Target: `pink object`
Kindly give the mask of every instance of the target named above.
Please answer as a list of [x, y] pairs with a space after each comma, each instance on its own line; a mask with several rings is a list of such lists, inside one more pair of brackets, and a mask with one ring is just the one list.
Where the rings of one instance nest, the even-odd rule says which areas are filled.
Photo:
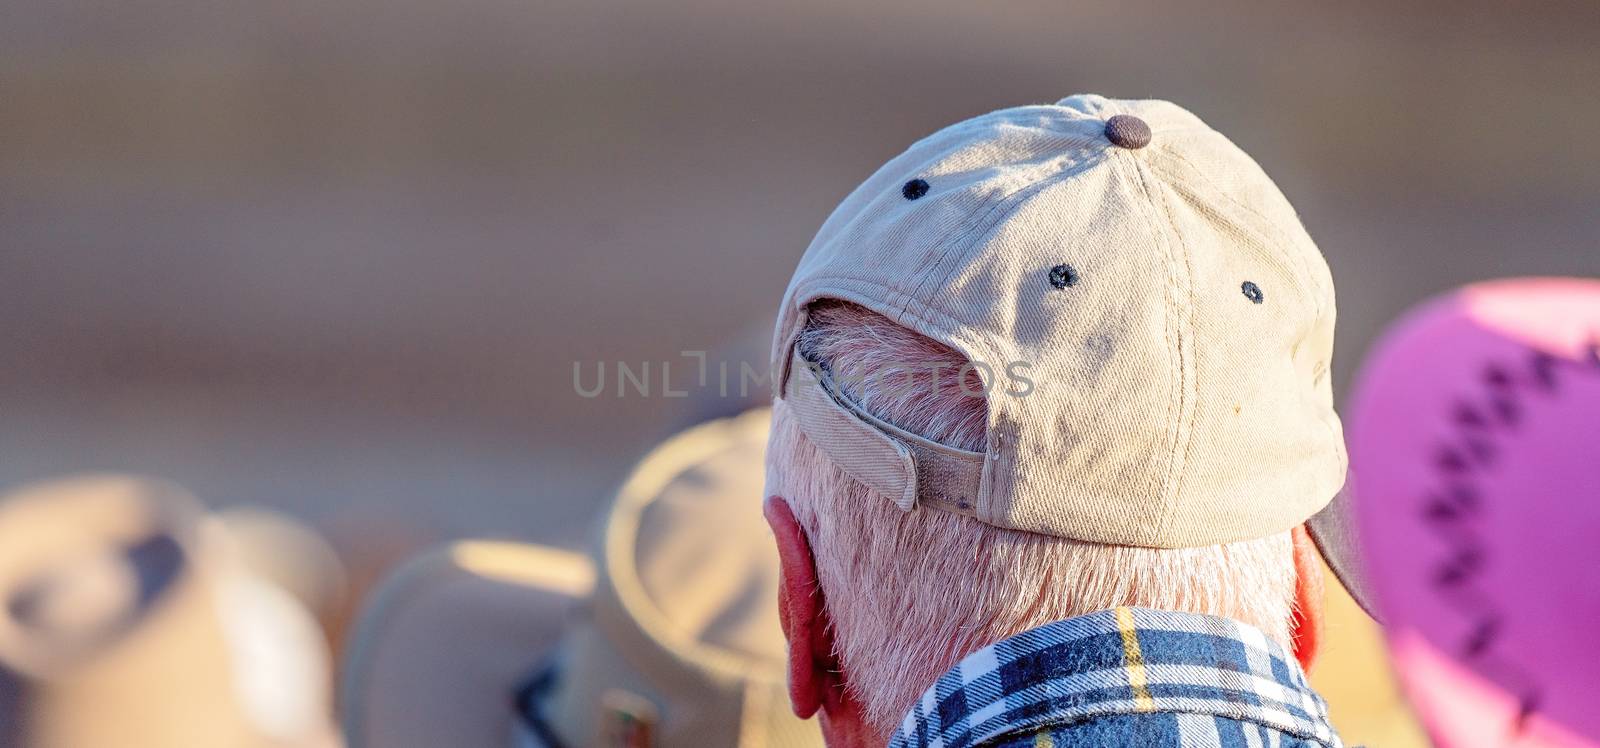
[[1393, 327], [1368, 358], [1351, 399], [1349, 436], [1356, 514], [1363, 556], [1399, 675], [1414, 706], [1439, 746], [1600, 746], [1600, 282], [1574, 279], [1521, 279], [1479, 284], [1425, 304]]

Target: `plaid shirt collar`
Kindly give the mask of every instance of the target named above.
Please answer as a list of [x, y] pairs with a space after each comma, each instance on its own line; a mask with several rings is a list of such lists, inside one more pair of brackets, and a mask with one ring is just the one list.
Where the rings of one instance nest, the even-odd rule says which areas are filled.
[[[1340, 742], [1329, 722], [1325, 702], [1311, 690], [1296, 660], [1258, 629], [1220, 617], [1133, 608], [1118, 608], [1056, 622], [1013, 636], [969, 655], [928, 689], [891, 739], [890, 748], [980, 746], [1001, 737], [1047, 732], [1060, 726], [1128, 715], [1179, 715], [1176, 725], [1200, 725], [1215, 735], [1214, 719], [1254, 725], [1313, 745], [1340, 748]], [[1205, 740], [1184, 734], [1182, 745], [1223, 744], [1218, 739]]]

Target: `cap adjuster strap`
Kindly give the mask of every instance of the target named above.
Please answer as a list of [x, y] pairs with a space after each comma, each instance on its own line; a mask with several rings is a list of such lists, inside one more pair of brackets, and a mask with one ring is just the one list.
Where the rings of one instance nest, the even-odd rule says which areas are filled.
[[901, 510], [910, 511], [919, 504], [976, 517], [984, 460], [984, 455], [949, 447], [902, 430], [860, 410], [843, 395], [825, 372], [795, 351], [784, 388], [786, 399], [803, 433], [847, 474], [893, 501]]

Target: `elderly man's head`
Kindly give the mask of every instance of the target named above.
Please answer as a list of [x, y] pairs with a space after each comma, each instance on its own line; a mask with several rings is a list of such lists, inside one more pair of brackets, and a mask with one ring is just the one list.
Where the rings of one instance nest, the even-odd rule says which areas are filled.
[[[871, 740], [887, 735], [923, 690], [962, 656], [1000, 639], [1052, 621], [1118, 606], [1136, 606], [1219, 615], [1252, 624], [1288, 646], [1292, 645], [1297, 579], [1292, 533], [1208, 547], [1160, 549], [1097, 544], [989, 526], [969, 517], [944, 511], [902, 511], [890, 500], [850, 477], [808, 440], [783, 401], [775, 408], [767, 490], [786, 503], [809, 545], [817, 587], [814, 598], [832, 631], [815, 631], [828, 639], [826, 656], [836, 658], [837, 678], [791, 673], [799, 686], [817, 682], [860, 710]], [[798, 343], [802, 355], [844, 383], [845, 395], [872, 416], [933, 441], [975, 452], [985, 448], [986, 386], [961, 354], [857, 305], [825, 301], [813, 307]], [[786, 601], [786, 609], [802, 615], [803, 601]], [[785, 567], [790, 581], [809, 572]], [[813, 697], [799, 693], [797, 706]]]
[[802, 716], [820, 710], [832, 744], [881, 742], [916, 699], [964, 655], [1041, 625], [1122, 605], [1216, 615], [1253, 625], [1308, 660], [1313, 648], [1320, 572], [1305, 526], [1323, 541], [1335, 536], [1320, 519], [1345, 479], [1346, 458], [1329, 380], [1335, 314], [1332, 275], [1286, 199], [1248, 156], [1198, 118], [1169, 102], [1113, 100], [1091, 95], [984, 114], [922, 138], [859, 185], [825, 222], [800, 261], [779, 309], [772, 361], [776, 399], [769, 462], [767, 511], [784, 565], [782, 615], [790, 643], [791, 693]]

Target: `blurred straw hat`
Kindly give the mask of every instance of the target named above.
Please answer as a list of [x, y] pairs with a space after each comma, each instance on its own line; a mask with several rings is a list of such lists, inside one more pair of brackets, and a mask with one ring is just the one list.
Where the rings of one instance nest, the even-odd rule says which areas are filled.
[[214, 541], [202, 505], [183, 489], [161, 480], [125, 475], [87, 475], [31, 484], [0, 498], [0, 666], [13, 690], [15, 721], [0, 726], [0, 744], [44, 748], [98, 746], [173, 748], [328, 745], [327, 655], [314, 627], [287, 594], [251, 580]]
[[359, 623], [344, 684], [345, 724], [350, 745], [362, 747], [532, 745], [597, 746], [821, 746], [816, 725], [793, 717], [785, 687], [784, 644], [776, 613], [777, 557], [760, 512], [769, 413], [764, 409], [694, 427], [659, 446], [638, 465], [621, 489], [604, 524], [598, 563], [569, 552], [523, 544], [464, 542], [424, 555], [403, 568], [386, 584]]

